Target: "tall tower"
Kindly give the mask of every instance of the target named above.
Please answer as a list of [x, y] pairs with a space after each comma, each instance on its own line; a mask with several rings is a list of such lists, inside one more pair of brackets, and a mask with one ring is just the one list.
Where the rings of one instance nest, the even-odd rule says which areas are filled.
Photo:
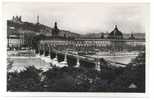
[[115, 25], [115, 29], [117, 29], [117, 25]]
[[37, 16], [37, 24], [39, 24], [39, 16]]
[[58, 37], [59, 30], [57, 24], [57, 22], [54, 23], [54, 28], [52, 29], [52, 33], [53, 37]]
[[20, 15], [19, 17], [19, 21], [21, 22], [22, 21], [22, 17]]
[[57, 22], [55, 22], [54, 25], [54, 29], [58, 29], [57, 24]]

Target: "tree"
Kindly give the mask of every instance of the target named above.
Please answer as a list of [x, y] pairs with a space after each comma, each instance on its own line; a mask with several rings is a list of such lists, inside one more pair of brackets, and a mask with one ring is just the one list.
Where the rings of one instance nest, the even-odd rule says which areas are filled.
[[[126, 68], [124, 69], [123, 73], [112, 82], [111, 87], [111, 89], [112, 87], [114, 91], [131, 92], [145, 92], [145, 53], [140, 53], [139, 56], [138, 56], [133, 60], [132, 61], [132, 62], [128, 64]], [[128, 87], [132, 84], [135, 84], [136, 86], [136, 88], [131, 89]]]
[[7, 76], [7, 90], [10, 91], [40, 91], [42, 90], [42, 86], [40, 85], [42, 85], [40, 79], [41, 81], [41, 75], [40, 77], [41, 70], [39, 70], [32, 66], [28, 67], [27, 67], [25, 71], [22, 71], [18, 73], [19, 72], [13, 72], [9, 73], [8, 71]]

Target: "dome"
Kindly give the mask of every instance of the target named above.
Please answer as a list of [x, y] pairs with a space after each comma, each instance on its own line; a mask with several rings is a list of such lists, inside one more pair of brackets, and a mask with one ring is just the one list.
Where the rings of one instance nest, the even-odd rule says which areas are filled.
[[115, 27], [113, 31], [109, 34], [108, 38], [111, 39], [122, 39], [123, 37], [123, 36], [122, 32], [119, 31], [117, 27], [117, 25], [115, 25]]

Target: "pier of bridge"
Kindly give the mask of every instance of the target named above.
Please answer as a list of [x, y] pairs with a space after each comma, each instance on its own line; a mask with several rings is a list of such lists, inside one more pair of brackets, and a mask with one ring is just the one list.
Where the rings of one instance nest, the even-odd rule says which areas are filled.
[[80, 68], [78, 67], [84, 66], [88, 68], [93, 68], [99, 71], [101, 70], [101, 66], [105, 65], [99, 61], [101, 60], [98, 58], [88, 58], [84, 56], [79, 55], [78, 53], [74, 54], [69, 53], [67, 50], [61, 51], [57, 50], [53, 47], [50, 45], [40, 45], [38, 49], [36, 50], [36, 54], [42, 59], [46, 61], [52, 65], [52, 67], [71, 67]]
[[50, 63], [52, 67], [61, 67], [59, 68], [66, 67], [74, 67], [76, 68], [83, 67], [95, 69], [95, 70], [100, 71], [104, 68], [102, 67], [107, 67], [108, 65], [113, 64], [115, 65], [116, 64], [119, 66], [126, 66], [126, 64], [119, 63], [105, 60], [103, 58], [95, 57], [91, 57], [87, 56], [89, 57], [83, 55], [79, 55], [78, 52], [74, 53], [69, 53], [66, 48], [66, 50], [62, 50], [62, 51], [56, 49], [55, 46], [48, 44], [43, 44], [42, 46], [42, 44], [37, 48], [36, 52], [37, 51], [36, 53], [40, 58], [48, 63]]

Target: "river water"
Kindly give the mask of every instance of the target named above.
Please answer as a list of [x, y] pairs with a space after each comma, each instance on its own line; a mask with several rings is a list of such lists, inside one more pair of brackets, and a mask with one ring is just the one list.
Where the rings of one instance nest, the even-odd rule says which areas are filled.
[[135, 58], [137, 56], [130, 56], [120, 57], [112, 56], [114, 57], [104, 56], [105, 61], [106, 60], [109, 60], [115, 62], [124, 63], [122, 64], [127, 64], [131, 62], [131, 60]]
[[132, 52], [115, 52], [115, 54], [113, 54], [109, 52], [100, 52], [94, 55], [88, 55], [91, 57], [98, 58], [96, 57], [100, 58], [104, 58], [105, 60], [109, 60], [113, 62], [116, 62], [126, 64], [130, 63], [132, 59], [136, 58], [136, 56], [140, 53], [138, 52], [134, 52], [136, 51]]
[[34, 66], [38, 69], [46, 70], [52, 67], [49, 65], [51, 64], [47, 63], [39, 58], [35, 57], [22, 57], [24, 58], [18, 57], [20, 58], [16, 57], [11, 57], [13, 58], [8, 58], [8, 60], [13, 61], [12, 67], [11, 71], [18, 70], [16, 71], [24, 70], [24, 68], [30, 66]]
[[[12, 66], [12, 71], [15, 70], [19, 71], [17, 70], [22, 70], [26, 67], [30, 66], [34, 66], [39, 69], [42, 68], [40, 69], [46, 70], [50, 68], [52, 68], [50, 64], [48, 63], [47, 63], [39, 58], [35, 57], [22, 57], [24, 58], [18, 57], [20, 58], [16, 57], [15, 58], [14, 57], [10, 58], [7, 59], [13, 61], [13, 66], [12, 64], [13, 68]], [[102, 57], [106, 60], [109, 60], [115, 62], [124, 63], [122, 64], [127, 64], [131, 62], [131, 60], [135, 58], [135, 56], [104, 56]]]

